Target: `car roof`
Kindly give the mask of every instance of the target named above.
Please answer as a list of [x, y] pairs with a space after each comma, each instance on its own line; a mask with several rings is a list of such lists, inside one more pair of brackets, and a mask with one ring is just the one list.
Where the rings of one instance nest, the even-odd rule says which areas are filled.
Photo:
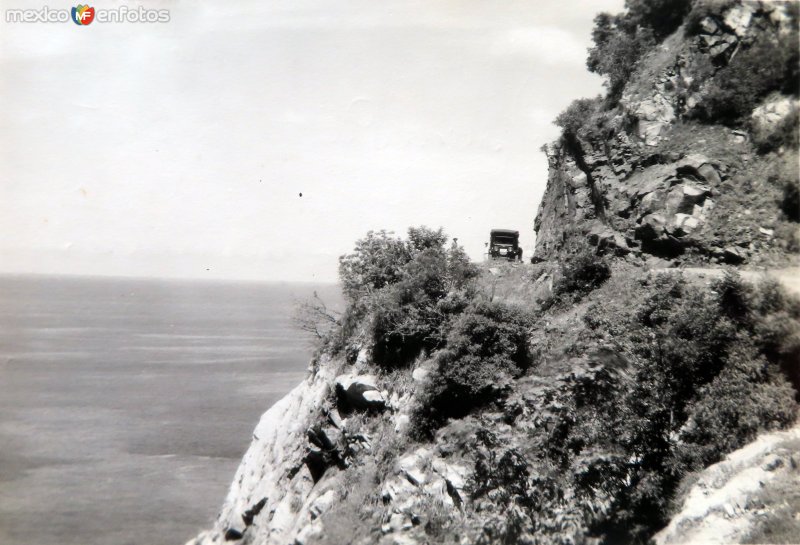
[[495, 235], [513, 235], [517, 236], [519, 235], [519, 231], [504, 229], [492, 229], [490, 233], [490, 234]]

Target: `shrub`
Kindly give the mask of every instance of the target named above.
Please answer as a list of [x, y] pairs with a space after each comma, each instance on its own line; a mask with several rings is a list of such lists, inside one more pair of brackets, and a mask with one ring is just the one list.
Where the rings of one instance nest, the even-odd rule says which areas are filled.
[[430, 249], [437, 250], [441, 250], [447, 242], [447, 237], [444, 233], [442, 227], [437, 230], [433, 230], [424, 226], [419, 227], [410, 227], [408, 230], [408, 244], [411, 250], [417, 252]]
[[349, 304], [344, 316], [356, 318], [371, 317], [368, 321], [373, 342], [373, 359], [380, 365], [391, 368], [401, 366], [409, 362], [423, 350], [432, 350], [443, 344], [450, 318], [463, 309], [474, 279], [478, 273], [477, 267], [470, 262], [463, 249], [454, 244], [446, 250], [447, 237], [441, 229], [433, 230], [425, 227], [409, 228], [407, 241], [392, 237], [385, 231], [369, 232], [365, 238], [357, 241], [354, 252], [340, 258], [340, 278]]
[[373, 358], [381, 365], [391, 367], [402, 365], [412, 359], [423, 350], [436, 348], [443, 340], [443, 327], [447, 321], [450, 311], [458, 309], [439, 304], [448, 294], [447, 278], [447, 256], [431, 248], [422, 251], [406, 265], [402, 279], [378, 293], [370, 302], [372, 315]]
[[413, 412], [412, 429], [420, 438], [429, 438], [447, 420], [496, 403], [504, 408], [505, 423], [525, 430], [524, 440], [504, 443], [505, 424], [494, 425], [479, 417], [464, 421], [479, 431], [475, 441], [461, 440], [456, 448], [474, 447], [475, 468], [468, 487], [476, 512], [480, 512], [479, 543], [533, 542], [535, 536], [577, 542], [585, 535], [601, 536], [605, 543], [645, 543], [667, 520], [674, 495], [683, 476], [700, 469], [753, 438], [757, 432], [793, 423], [798, 407], [786, 375], [788, 369], [800, 370], [800, 302], [794, 301], [774, 282], [752, 286], [733, 273], [712, 284], [711, 289], [691, 285], [676, 275], [656, 275], [630, 284], [630, 293], [609, 302], [609, 290], [602, 289], [584, 319], [587, 329], [579, 333], [593, 346], [592, 352], [574, 354], [568, 372], [507, 395], [502, 386], [531, 365], [530, 356], [518, 358], [510, 348], [516, 344], [523, 355], [524, 321], [506, 315], [508, 308], [471, 305], [452, 325], [445, 348], [437, 354], [437, 367]]
[[564, 135], [569, 138], [581, 136], [584, 128], [598, 110], [602, 99], [599, 97], [591, 99], [579, 99], [572, 102], [563, 112], [559, 114], [554, 123], [563, 129]]
[[561, 267], [560, 274], [555, 283], [553, 289], [556, 296], [571, 294], [579, 298], [589, 293], [604, 283], [611, 275], [611, 270], [606, 260], [597, 255], [592, 248], [586, 247], [565, 261]]
[[529, 318], [521, 311], [498, 302], [478, 302], [465, 309], [462, 315], [452, 323], [445, 345], [436, 355], [436, 368], [421, 396], [413, 415], [415, 435], [422, 438], [428, 437], [449, 418], [461, 418], [478, 407], [501, 397], [503, 384], [509, 379], [520, 376], [530, 365], [531, 359], [528, 348]]
[[686, 17], [685, 32], [687, 36], [695, 36], [701, 33], [702, 29], [701, 22], [708, 17], [718, 18], [731, 6], [734, 4], [734, 0], [697, 0]]
[[719, 305], [723, 315], [735, 321], [742, 322], [749, 321], [750, 315], [750, 305], [753, 295], [751, 287], [743, 282], [740, 275], [736, 272], [726, 271], [722, 279], [714, 283], [714, 288], [717, 294]]
[[433, 350], [443, 345], [451, 319], [466, 307], [470, 282], [477, 275], [477, 270], [460, 251], [445, 253], [429, 248], [418, 253], [404, 268], [402, 279], [381, 291], [371, 299], [369, 306], [373, 315], [371, 332], [373, 340], [373, 359], [380, 365], [386, 367], [398, 367], [408, 363], [424, 350]]
[[611, 104], [616, 103], [635, 68], [638, 60], [670, 34], [680, 25], [691, 7], [691, 0], [626, 0], [625, 7], [626, 11], [616, 15], [602, 13], [595, 17], [592, 38], [594, 45], [589, 51], [587, 66], [590, 71], [607, 76], [608, 97]]
[[411, 256], [408, 245], [399, 238], [392, 237], [390, 232], [383, 230], [377, 232], [369, 231], [365, 237], [357, 241], [353, 253], [341, 256], [339, 260], [339, 275], [345, 297], [352, 303], [364, 295], [396, 282], [400, 279], [402, 268], [411, 260]]
[[780, 374], [780, 370], [751, 349], [741, 348], [732, 354], [724, 371], [698, 392], [698, 400], [692, 404], [687, 423], [681, 433], [682, 444], [675, 453], [688, 466], [694, 468], [704, 467], [719, 460], [722, 453], [731, 452], [753, 439], [760, 430], [784, 427], [794, 421], [797, 414], [793, 388]]
[[692, 0], [626, 0], [625, 6], [628, 11], [629, 25], [642, 26], [651, 29], [656, 40], [660, 42], [680, 26], [692, 7]]
[[562, 489], [553, 477], [537, 472], [536, 468], [521, 450], [504, 444], [502, 440], [490, 431], [481, 428], [475, 435], [473, 446], [475, 450], [475, 461], [474, 470], [466, 487], [473, 501], [473, 505], [478, 504], [482, 517], [478, 543], [493, 543], [504, 544], [533, 543], [536, 535], [545, 535], [554, 542], [562, 542], [552, 538], [563, 521], [558, 518], [552, 507], [563, 499]]

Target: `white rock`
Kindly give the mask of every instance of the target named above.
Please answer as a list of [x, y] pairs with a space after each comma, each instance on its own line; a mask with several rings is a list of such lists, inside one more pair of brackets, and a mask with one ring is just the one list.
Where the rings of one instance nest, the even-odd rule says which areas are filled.
[[782, 444], [800, 440], [800, 425], [786, 431], [761, 435], [753, 442], [730, 454], [722, 461], [703, 470], [697, 482], [690, 490], [684, 500], [679, 512], [673, 517], [667, 527], [654, 536], [656, 545], [667, 545], [693, 543], [715, 544], [738, 543], [750, 532], [756, 514], [742, 508], [747, 505], [749, 497], [776, 482], [791, 478], [786, 468], [789, 464], [778, 465], [775, 461], [775, 456]]
[[430, 458], [430, 451], [422, 447], [412, 453], [403, 457], [398, 460], [398, 466], [401, 472], [414, 484], [418, 486], [423, 485], [426, 481], [426, 472], [421, 469]]
[[309, 513], [312, 519], [319, 517], [322, 514], [328, 511], [336, 499], [337, 495], [334, 490], [329, 490], [315, 499], [312, 503], [309, 509]]
[[337, 377], [335, 381], [337, 391], [346, 399], [348, 404], [357, 409], [382, 409], [386, 404], [385, 398], [378, 389], [376, 376], [370, 375], [357, 375], [345, 374]]
[[393, 531], [397, 532], [402, 531], [405, 520], [405, 516], [401, 513], [393, 513], [390, 517], [389, 523], [388, 523], [390, 527]]
[[425, 366], [420, 366], [413, 370], [412, 375], [412, 379], [417, 382], [424, 382], [430, 375], [431, 369]]
[[769, 134], [790, 114], [792, 110], [800, 106], [800, 101], [792, 98], [780, 95], [765, 102], [761, 105], [754, 109], [751, 115], [751, 124], [754, 130], [763, 134]]
[[369, 355], [369, 351], [365, 348], [361, 348], [358, 352], [355, 364], [355, 366], [359, 368], [363, 368], [367, 366], [370, 359]]
[[680, 230], [683, 234], [688, 234], [694, 231], [699, 225], [699, 219], [691, 215], [682, 213], [679, 213], [674, 215], [674, 225], [675, 229]]
[[362, 396], [368, 403], [373, 404], [382, 404], [386, 402], [382, 393], [375, 390], [371, 390], [363, 392]]
[[732, 29], [735, 34], [740, 37], [744, 36], [747, 32], [754, 12], [754, 7], [748, 4], [743, 4], [734, 7], [728, 10], [724, 17], [724, 22], [728, 27]]
[[695, 202], [700, 200], [711, 192], [709, 189], [704, 187], [695, 186], [687, 183], [688, 184], [683, 184], [683, 192], [684, 196], [691, 200]]
[[[268, 498], [258, 523], [247, 528], [247, 539], [254, 543], [291, 543], [307, 525], [310, 518], [308, 510], [315, 485], [308, 471], [302, 463], [307, 444], [306, 433], [329, 394], [332, 377], [329, 370], [335, 366], [323, 360], [316, 375], [304, 381], [264, 413], [254, 432], [254, 439], [242, 460], [213, 529], [198, 536], [196, 545], [222, 544], [225, 530], [242, 522], [242, 514], [252, 506], [252, 498]], [[303, 505], [298, 512], [297, 504]], [[300, 471], [291, 471], [299, 466]]]
[[397, 433], [401, 433], [405, 431], [408, 427], [410, 423], [410, 418], [408, 414], [401, 414], [396, 417], [394, 431]]

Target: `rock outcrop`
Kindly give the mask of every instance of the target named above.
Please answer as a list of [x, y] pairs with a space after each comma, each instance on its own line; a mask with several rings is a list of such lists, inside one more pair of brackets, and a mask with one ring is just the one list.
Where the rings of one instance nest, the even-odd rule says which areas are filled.
[[[704, 470], [686, 495], [678, 512], [667, 526], [653, 538], [657, 545], [674, 545], [691, 543], [718, 544], [740, 543], [762, 524], [773, 516], [793, 490], [800, 490], [800, 453], [797, 448], [800, 443], [800, 425], [788, 430], [764, 435], [745, 447], [730, 454], [722, 461]], [[782, 494], [774, 492], [781, 487], [787, 488], [790, 492]]]
[[188, 542], [193, 545], [204, 545], [226, 541], [241, 543], [291, 543], [311, 518], [312, 505], [326, 492], [315, 486], [315, 465], [309, 458], [310, 451], [307, 430], [318, 420], [325, 401], [329, 396], [333, 378], [330, 363], [324, 360], [317, 371], [264, 413], [253, 434], [253, 440], [238, 469], [214, 528]]
[[[353, 460], [377, 456], [381, 448], [361, 425], [360, 415], [379, 415], [380, 432], [401, 438], [408, 421], [409, 393], [401, 388], [381, 391], [376, 376], [364, 373], [364, 354], [354, 367], [339, 359], [323, 355], [310, 376], [264, 414], [254, 432], [252, 442], [241, 463], [214, 527], [190, 541], [186, 545], [208, 545], [226, 542], [241, 544], [304, 544], [314, 542], [323, 532], [325, 516], [346, 493], [348, 485], [342, 481], [344, 471]], [[417, 508], [421, 503], [435, 501], [454, 509], [462, 503], [467, 469], [452, 460], [445, 460], [431, 449], [419, 448], [398, 459], [383, 482], [373, 484], [383, 500], [380, 531], [387, 543], [402, 542], [403, 534], [418, 524]], [[424, 381], [429, 367], [423, 364], [413, 372], [416, 381]], [[336, 369], [347, 369], [346, 373], [336, 374]]]
[[[640, 62], [615, 108], [597, 114], [595, 121], [602, 129], [588, 129], [580, 134], [568, 135], [545, 148], [550, 167], [547, 187], [534, 222], [536, 237], [535, 261], [557, 259], [570, 237], [584, 238], [604, 252], [644, 259], [651, 257], [692, 262], [775, 264], [782, 261], [787, 246], [765, 232], [775, 231], [780, 214], [758, 218], [741, 212], [741, 203], [749, 198], [757, 203], [780, 200], [781, 186], [769, 182], [776, 177], [768, 171], [781, 161], [797, 164], [796, 152], [789, 152], [781, 159], [760, 157], [753, 140], [763, 141], [798, 110], [798, 98], [774, 92], [752, 111], [749, 131], [706, 120], [701, 123], [695, 121], [714, 99], [709, 84], [710, 78], [744, 50], [789, 32], [793, 24], [786, 5], [778, 2], [734, 2], [717, 15], [703, 18], [697, 35], [689, 36], [681, 28]], [[797, 228], [788, 228], [791, 237], [796, 237]]]

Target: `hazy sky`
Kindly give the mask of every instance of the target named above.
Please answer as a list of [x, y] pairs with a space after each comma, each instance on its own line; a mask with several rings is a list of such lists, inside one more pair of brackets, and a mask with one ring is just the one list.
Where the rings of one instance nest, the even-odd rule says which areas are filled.
[[[402, 234], [409, 225], [442, 226], [480, 260], [491, 228], [518, 228], [527, 259], [534, 243], [533, 219], [548, 176], [545, 157], [538, 148], [558, 135], [552, 120], [573, 99], [601, 92], [601, 80], [584, 69], [593, 15], [601, 10], [620, 11], [624, 0], [423, 0], [308, 0], [215, 2], [145, 1], [128, 5], [170, 9], [171, 21], [165, 24], [6, 23], [0, 26], [0, 271], [84, 274], [321, 281], [335, 280], [337, 258], [368, 230], [385, 228]], [[0, 8], [66, 7], [60, 3], [0, 0]], [[92, 3], [96, 8], [121, 6], [121, 2]]]

